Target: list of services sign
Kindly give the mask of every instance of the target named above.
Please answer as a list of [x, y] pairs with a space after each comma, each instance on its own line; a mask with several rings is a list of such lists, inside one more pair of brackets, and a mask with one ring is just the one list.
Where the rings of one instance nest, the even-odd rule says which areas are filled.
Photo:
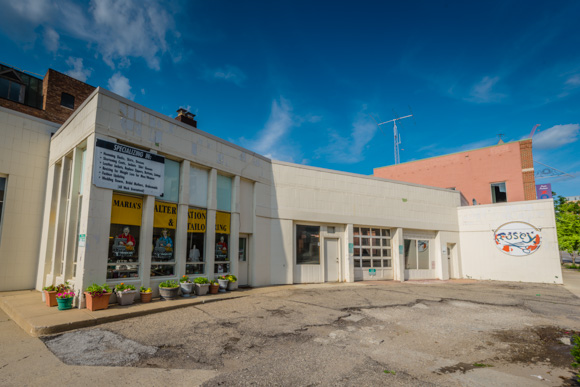
[[164, 186], [164, 168], [165, 158], [161, 156], [128, 146], [97, 139], [95, 151], [95, 155], [93, 175], [93, 183], [99, 187], [122, 191], [147, 195], [160, 196], [163, 194]]

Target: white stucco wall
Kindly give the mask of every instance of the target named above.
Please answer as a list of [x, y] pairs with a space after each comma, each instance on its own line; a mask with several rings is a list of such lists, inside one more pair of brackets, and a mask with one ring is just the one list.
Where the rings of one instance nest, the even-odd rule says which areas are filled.
[[[491, 280], [551, 283], [562, 284], [562, 277], [557, 240], [553, 200], [541, 200], [474, 206], [458, 208], [458, 212], [462, 274], [464, 278]], [[540, 229], [542, 239], [540, 248], [528, 256], [518, 257], [508, 255], [497, 248], [494, 239], [494, 231], [506, 222], [519, 221], [528, 223]]]
[[34, 287], [38, 260], [38, 254], [41, 236], [43, 211], [47, 177], [50, 135], [58, 129], [59, 125], [8, 109], [0, 107], [0, 177], [7, 178], [7, 182], [2, 222], [0, 226], [0, 291], [27, 289]]

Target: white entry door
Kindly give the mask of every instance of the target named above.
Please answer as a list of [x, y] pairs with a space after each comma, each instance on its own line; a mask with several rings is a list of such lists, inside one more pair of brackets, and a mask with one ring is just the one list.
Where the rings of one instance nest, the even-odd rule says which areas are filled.
[[330, 239], [326, 238], [324, 241], [325, 253], [325, 274], [326, 282], [339, 282], [339, 264], [340, 258], [339, 243], [339, 239]]
[[238, 282], [239, 286], [247, 286], [249, 283], [249, 277], [248, 273], [249, 267], [248, 241], [248, 236], [241, 236], [239, 239], [239, 247], [238, 278]]

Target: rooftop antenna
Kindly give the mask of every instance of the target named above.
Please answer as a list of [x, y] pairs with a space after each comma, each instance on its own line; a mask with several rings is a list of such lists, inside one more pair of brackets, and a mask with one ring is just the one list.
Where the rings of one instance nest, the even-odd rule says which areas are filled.
[[537, 129], [540, 125], [541, 124], [536, 124], [531, 131], [530, 136], [529, 135], [530, 139], [531, 139], [535, 133]]
[[506, 134], [500, 133], [496, 135], [499, 137], [499, 140], [498, 144], [502, 144], [504, 143], [503, 138], [505, 135]]
[[400, 135], [397, 128], [397, 121], [413, 116], [413, 114], [412, 114], [402, 117], [398, 117], [394, 119], [380, 123], [376, 123], [379, 127], [379, 129], [381, 125], [393, 122], [394, 144], [394, 152], [395, 164], [400, 164], [399, 146], [401, 143]]

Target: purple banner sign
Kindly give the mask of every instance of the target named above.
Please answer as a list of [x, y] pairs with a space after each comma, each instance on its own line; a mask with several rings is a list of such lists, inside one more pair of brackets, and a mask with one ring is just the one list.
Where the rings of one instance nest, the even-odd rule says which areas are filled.
[[538, 184], [540, 185], [536, 185], [536, 195], [537, 199], [548, 199], [552, 198], [552, 193], [551, 184]]

